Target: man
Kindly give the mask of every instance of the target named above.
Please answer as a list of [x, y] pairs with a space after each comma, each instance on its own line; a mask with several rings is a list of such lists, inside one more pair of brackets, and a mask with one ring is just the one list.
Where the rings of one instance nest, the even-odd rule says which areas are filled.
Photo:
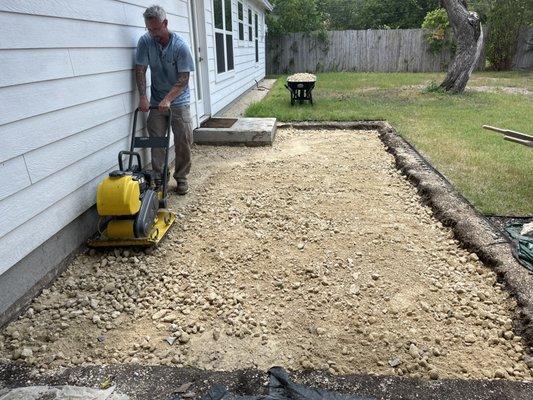
[[[187, 176], [190, 172], [191, 162], [192, 131], [190, 109], [190, 93], [188, 84], [190, 72], [194, 70], [194, 63], [188, 46], [178, 35], [168, 30], [168, 23], [165, 10], [158, 6], [150, 6], [143, 14], [148, 32], [140, 38], [137, 45], [135, 74], [140, 98], [139, 109], [144, 112], [148, 111], [150, 106], [159, 107], [150, 111], [147, 122], [149, 136], [159, 137], [164, 136], [168, 127], [168, 109], [172, 108], [172, 118], [171, 125], [174, 136], [175, 154], [175, 168], [174, 177], [177, 182], [176, 192], [182, 196], [188, 192]], [[152, 149], [151, 153], [153, 170], [161, 176], [164, 159], [164, 149]], [[146, 71], [149, 65], [151, 73], [151, 97], [149, 103], [146, 92]]]

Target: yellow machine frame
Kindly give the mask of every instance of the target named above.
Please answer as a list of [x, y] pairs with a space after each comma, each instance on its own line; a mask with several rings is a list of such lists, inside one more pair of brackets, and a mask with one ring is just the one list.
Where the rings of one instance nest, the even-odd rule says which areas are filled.
[[[167, 179], [163, 179], [162, 189], [155, 192], [156, 200], [154, 196], [154, 191], [147, 191], [151, 197], [144, 197], [141, 202], [141, 190], [139, 181], [133, 176], [142, 171], [140, 154], [134, 149], [143, 148], [165, 148], [165, 163], [163, 167], [162, 176], [167, 178], [171, 125], [171, 110], [169, 110], [169, 121], [165, 137], [136, 137], [136, 125], [139, 109], [135, 109], [134, 116], [130, 150], [118, 152], [119, 170], [112, 173], [98, 185], [97, 194], [97, 211], [101, 218], [99, 226], [105, 225], [105, 229], [99, 229], [99, 236], [95, 239], [90, 239], [87, 244], [91, 247], [146, 246], [151, 246], [159, 243], [177, 217], [167, 209]], [[159, 205], [152, 227], [144, 221], [134, 229], [136, 215], [144, 215], [143, 210], [156, 210], [152, 208], [143, 208], [145, 203], [149, 207], [151, 201], [158, 201]], [[129, 162], [127, 168], [123, 164], [123, 156], [129, 156]], [[150, 228], [146, 237], [136, 237], [135, 230], [137, 235], [144, 234]], [[137, 158], [137, 165], [133, 165], [133, 158]], [[151, 110], [159, 107], [150, 107]]]

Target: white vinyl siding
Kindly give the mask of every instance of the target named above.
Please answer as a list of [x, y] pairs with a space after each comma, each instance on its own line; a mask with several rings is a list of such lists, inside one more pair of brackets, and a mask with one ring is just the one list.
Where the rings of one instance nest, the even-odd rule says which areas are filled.
[[[117, 152], [129, 147], [132, 113], [138, 102], [133, 71], [134, 51], [139, 37], [145, 33], [143, 10], [154, 2], [150, 0], [53, 0], [0, 0], [0, 56], [2, 67], [0, 78], [0, 172], [6, 184], [0, 188], [0, 275], [38, 247], [95, 204], [96, 185], [112, 170], [117, 168]], [[212, 0], [204, 0], [209, 79], [210, 107], [212, 115], [224, 107], [265, 76], [264, 41], [260, 40], [259, 63], [255, 63], [255, 49], [250, 42], [234, 48], [232, 73], [222, 77], [216, 75], [215, 43]], [[159, 0], [158, 4], [166, 9], [170, 28], [190, 44], [191, 38], [188, 0]], [[247, 9], [263, 15], [263, 5], [261, 0], [242, 0], [247, 25]], [[232, 40], [238, 36], [237, 0], [231, 0]], [[191, 112], [195, 117], [195, 77], [190, 77]], [[141, 118], [138, 129], [144, 131], [145, 118]], [[249, 28], [245, 26], [245, 40]]]
[[[2, 62], [0, 86], [0, 173], [9, 184], [0, 189], [0, 275], [88, 209], [94, 205], [96, 185], [110, 171], [117, 168], [117, 152], [129, 147], [132, 113], [138, 103], [133, 72], [134, 51], [139, 37], [145, 33], [143, 11], [154, 1], [144, 0], [117, 1], [113, 0], [56, 0], [52, 2], [37, 0], [0, 0], [0, 58]], [[187, 0], [158, 0], [168, 13], [169, 26], [190, 44], [190, 30]], [[194, 79], [191, 79], [191, 97], [195, 96]], [[140, 118], [139, 130], [143, 130], [145, 118]], [[191, 105], [193, 115], [195, 110], [193, 101]]]
[[[208, 34], [207, 40], [209, 44], [209, 67], [211, 102], [211, 109], [213, 114], [215, 114], [234, 100], [244, 92], [249, 89], [258, 81], [264, 78], [265, 74], [265, 50], [264, 41], [260, 40], [258, 49], [259, 57], [259, 62], [256, 63], [255, 52], [255, 32], [253, 31], [254, 21], [254, 14], [264, 15], [264, 9], [262, 6], [262, 1], [240, 0], [232, 0], [233, 30], [233, 36], [238, 39], [238, 1], [243, 3], [245, 23], [245, 41], [243, 46], [235, 46], [234, 51], [235, 70], [233, 74], [216, 74], [215, 48], [214, 27], [214, 16], [211, 9], [206, 11], [207, 15], [211, 15], [211, 17], [206, 17], [207, 21], [206, 27]], [[252, 42], [248, 41], [248, 29], [252, 29]], [[248, 9], [252, 14], [251, 25], [248, 24]], [[213, 4], [211, 0], [209, 2], [212, 8]], [[208, 33], [211, 28], [211, 34]]]

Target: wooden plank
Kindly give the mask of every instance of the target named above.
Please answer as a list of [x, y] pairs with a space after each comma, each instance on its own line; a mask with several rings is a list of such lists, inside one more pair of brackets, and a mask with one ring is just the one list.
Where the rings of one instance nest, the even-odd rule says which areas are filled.
[[495, 127], [488, 125], [481, 126], [485, 129], [500, 133], [506, 136], [508, 136], [523, 140], [529, 141], [533, 141], [533, 136], [520, 132], [501, 128]]
[[376, 33], [374, 52], [373, 57], [375, 61], [375, 65], [374, 69], [378, 72], [384, 72], [384, 55], [385, 50], [384, 45], [384, 34], [387, 34], [382, 30], [377, 30]]
[[95, 48], [91, 49], [72, 49], [68, 50], [72, 61], [72, 67], [76, 76], [109, 72], [128, 70], [132, 69], [134, 65], [135, 49], [129, 48]]
[[84, 212], [95, 203], [95, 198], [96, 188], [99, 182], [115, 167], [111, 167], [72, 193], [62, 198], [57, 198], [57, 202], [45, 210], [1, 238], [0, 255], [0, 275], [6, 271], [32, 251], [34, 250]]
[[509, 136], [504, 136], [504, 140], [513, 142], [529, 147], [533, 147], [533, 140], [526, 140], [515, 137]]
[[0, 125], [52, 111], [124, 93], [130, 92], [134, 88], [133, 77], [130, 70], [105, 74], [94, 75], [58, 80], [35, 83], [25, 85], [0, 88], [0, 96], [3, 100], [0, 104]]
[[25, 164], [24, 158], [21, 156], [10, 160], [0, 163], [0, 175], [4, 184], [0, 185], [0, 200], [1, 200], [29, 186], [31, 183]]
[[518, 70], [531, 70], [533, 67], [533, 51], [531, 51], [531, 45], [533, 42], [533, 27], [523, 27], [520, 31], [517, 46], [516, 52], [513, 61], [513, 69]]
[[63, 169], [115, 142], [130, 135], [130, 114], [128, 114], [90, 129], [86, 130], [25, 154], [25, 158], [29, 174], [33, 184], [58, 171]]
[[69, 48], [116, 47], [135, 47], [140, 36], [145, 33], [144, 28], [94, 22], [20, 14], [0, 13], [0, 26], [9, 26], [9, 29], [3, 29], [0, 39], [0, 49], [26, 49], [49, 48]]
[[2, 72], [0, 75], [0, 87], [3, 87], [47, 80], [64, 78], [73, 76], [73, 72], [67, 49], [33, 49], [31, 50], [0, 50], [0, 60], [2, 60]]
[[117, 118], [131, 111], [131, 109], [126, 110], [123, 101], [123, 96], [119, 95], [48, 113], [0, 126], [0, 161], [6, 160], [39, 148], [95, 126]]
[[357, 63], [355, 69], [355, 71], [360, 72], [364, 70], [364, 66], [365, 46], [365, 42], [363, 37], [364, 33], [360, 31], [356, 31], [357, 37]]
[[348, 41], [350, 48], [350, 59], [349, 66], [348, 66], [350, 71], [354, 71], [356, 69], [357, 57], [357, 32], [353, 30], [349, 32], [349, 36]]
[[360, 31], [361, 35], [362, 61], [362, 63], [360, 71], [365, 72], [369, 71], [370, 70], [368, 66], [369, 49], [367, 41], [368, 31], [364, 30], [366, 31]]
[[93, 0], [89, 1], [83, 0], [56, 0], [52, 1], [32, 0], [0, 0], [0, 11], [27, 14], [73, 19], [94, 21], [111, 23], [116, 24], [125, 24], [124, 4], [111, 0]]
[[119, 151], [127, 147], [129, 141], [125, 138], [86, 158], [14, 194], [0, 202], [0, 212], [3, 222], [0, 226], [0, 238], [25, 222], [38, 215], [61, 199], [67, 196], [109, 169], [117, 163], [116, 157]]

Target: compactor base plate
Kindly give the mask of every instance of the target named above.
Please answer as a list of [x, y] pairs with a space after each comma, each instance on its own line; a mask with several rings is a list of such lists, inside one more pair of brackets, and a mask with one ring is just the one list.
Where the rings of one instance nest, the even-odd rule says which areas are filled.
[[170, 227], [174, 222], [176, 218], [175, 214], [165, 209], [159, 209], [157, 216], [156, 221], [149, 235], [143, 238], [108, 238], [106, 235], [106, 230], [104, 230], [100, 236], [95, 239], [90, 239], [87, 243], [89, 247], [97, 248], [100, 247], [115, 247], [134, 246], [147, 247], [157, 245], [167, 232]]

